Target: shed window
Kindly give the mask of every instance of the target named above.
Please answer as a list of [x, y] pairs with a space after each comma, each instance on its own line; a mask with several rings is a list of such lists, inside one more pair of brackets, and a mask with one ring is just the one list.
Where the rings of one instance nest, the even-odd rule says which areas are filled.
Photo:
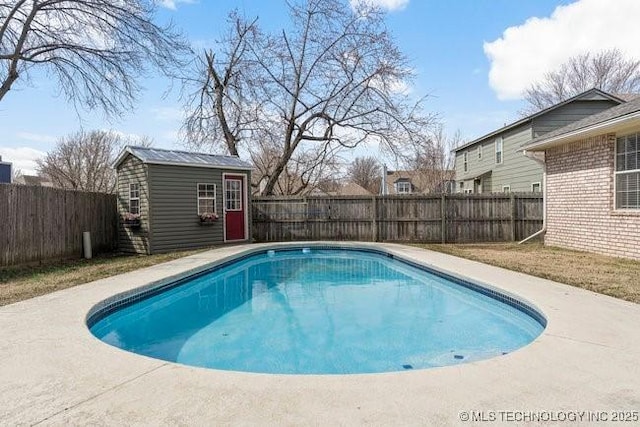
[[216, 188], [215, 184], [201, 183], [197, 184], [198, 200], [198, 215], [216, 212]]
[[468, 170], [468, 152], [465, 151], [463, 154], [463, 160], [464, 172], [467, 172]]
[[129, 213], [136, 215], [140, 215], [140, 188], [138, 183], [129, 183]]
[[640, 134], [635, 134], [617, 138], [616, 143], [616, 158], [615, 181], [615, 203], [616, 209], [640, 209]]
[[411, 193], [411, 183], [407, 181], [400, 181], [395, 184], [396, 186], [396, 192], [399, 194], [407, 194]]
[[495, 139], [495, 163], [500, 165], [503, 161], [503, 141], [502, 137]]

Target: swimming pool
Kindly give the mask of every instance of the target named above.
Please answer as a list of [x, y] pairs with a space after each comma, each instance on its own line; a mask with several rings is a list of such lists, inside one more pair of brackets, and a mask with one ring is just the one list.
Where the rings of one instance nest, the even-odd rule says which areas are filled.
[[140, 296], [106, 305], [90, 314], [88, 323], [93, 334], [105, 342], [128, 351], [183, 364], [226, 370], [288, 374], [345, 374], [399, 371], [457, 364], [504, 355], [526, 345], [544, 330], [544, 318], [535, 309], [513, 298], [390, 256], [382, 251], [333, 248], [299, 248], [266, 250], [248, 255]]

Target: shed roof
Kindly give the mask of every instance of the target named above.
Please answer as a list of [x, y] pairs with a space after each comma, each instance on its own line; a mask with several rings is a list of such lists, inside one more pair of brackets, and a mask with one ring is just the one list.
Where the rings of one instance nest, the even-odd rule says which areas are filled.
[[169, 150], [150, 147], [130, 146], [126, 146], [118, 157], [114, 163], [113, 167], [116, 168], [121, 164], [128, 154], [130, 154], [140, 159], [143, 163], [169, 165], [230, 169], [250, 170], [254, 167], [249, 163], [242, 160], [236, 156], [217, 155], [204, 153], [197, 153], [178, 150]]
[[637, 126], [640, 122], [640, 96], [628, 102], [617, 106], [616, 106], [567, 125], [534, 139], [528, 143], [523, 145], [523, 149], [532, 151], [543, 150], [552, 145], [557, 145], [561, 143], [574, 141], [574, 140], [618, 130], [630, 125]]
[[[523, 118], [474, 140], [457, 147], [452, 150], [454, 152], [467, 148], [487, 139], [493, 137], [527, 123], [538, 117], [548, 113], [572, 102], [582, 100], [598, 100], [607, 99], [619, 103], [623, 103], [627, 100], [622, 97], [608, 93], [597, 88], [593, 88], [566, 100], [539, 111], [533, 114]], [[625, 97], [631, 97], [628, 95], [622, 95]]]

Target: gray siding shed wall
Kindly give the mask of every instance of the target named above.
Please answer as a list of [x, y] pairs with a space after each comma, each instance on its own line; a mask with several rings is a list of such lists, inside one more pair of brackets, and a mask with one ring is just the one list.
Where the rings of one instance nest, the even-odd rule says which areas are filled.
[[589, 101], [575, 101], [542, 115], [534, 119], [532, 125], [534, 137], [538, 137], [556, 129], [589, 116], [603, 111], [619, 104], [610, 100], [600, 100], [598, 101], [593, 100]]
[[[118, 227], [118, 232], [119, 250], [124, 252], [150, 254], [151, 252], [150, 243], [151, 239], [150, 234], [151, 226], [149, 212], [149, 188], [147, 182], [147, 166], [134, 156], [129, 155], [118, 168], [117, 191], [117, 202], [120, 219]], [[140, 205], [141, 227], [137, 229], [130, 228], [124, 226], [121, 219], [123, 214], [129, 211], [129, 183], [138, 183], [140, 186]]]
[[[223, 198], [222, 173], [229, 173], [246, 174], [250, 184], [250, 176], [248, 171], [242, 171], [196, 167], [147, 164], [149, 171], [150, 193], [152, 207], [151, 218], [153, 225], [153, 234], [152, 249], [153, 253], [158, 253], [181, 249], [188, 249], [211, 246], [224, 242], [223, 227]], [[216, 209], [219, 219], [211, 225], [200, 225], [197, 209], [197, 183], [211, 183], [216, 185]], [[250, 207], [245, 206], [248, 216]], [[251, 236], [250, 228], [246, 235]]]

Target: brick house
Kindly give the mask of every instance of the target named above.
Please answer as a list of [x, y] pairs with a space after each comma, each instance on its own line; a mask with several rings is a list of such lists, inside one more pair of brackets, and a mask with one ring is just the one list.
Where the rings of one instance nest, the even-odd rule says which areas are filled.
[[545, 166], [545, 244], [635, 259], [640, 259], [640, 98], [575, 122], [539, 137], [522, 146], [526, 155], [539, 161]]

